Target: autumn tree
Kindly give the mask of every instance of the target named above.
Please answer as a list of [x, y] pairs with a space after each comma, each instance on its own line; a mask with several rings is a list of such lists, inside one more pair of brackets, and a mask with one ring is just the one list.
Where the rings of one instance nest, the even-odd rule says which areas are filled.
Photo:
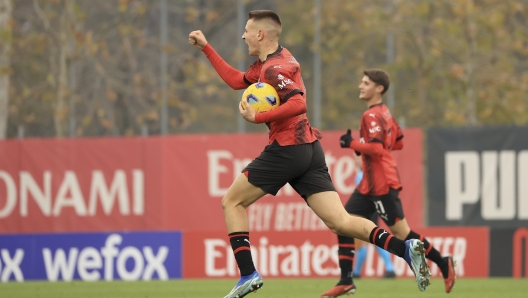
[[[0, 102], [9, 93], [9, 107], [0, 111], [7, 112], [7, 136], [14, 137], [21, 126], [27, 136], [117, 136], [161, 133], [161, 108], [166, 97], [168, 105], [168, 133], [216, 133], [237, 131], [239, 92], [232, 90], [221, 80], [205, 56], [186, 42], [189, 31], [200, 29], [223, 58], [235, 68], [243, 63], [242, 72], [257, 59], [236, 46], [241, 34], [237, 18], [237, 0], [215, 1], [167, 1], [166, 11], [162, 11], [159, 0], [82, 1], [78, 0], [0, 0], [1, 5], [12, 4], [11, 18], [7, 9], [0, 9], [0, 30], [0, 84], [10, 85], [0, 89]], [[283, 32], [279, 43], [289, 49], [301, 64], [308, 100], [308, 116], [313, 123], [314, 54], [316, 50], [321, 54], [322, 129], [340, 129], [357, 126], [365, 105], [358, 98], [358, 86], [363, 69], [374, 67], [389, 70], [395, 97], [394, 115], [408, 126], [423, 127], [443, 125], [526, 124], [528, 120], [528, 102], [525, 98], [528, 81], [528, 3], [524, 1], [472, 0], [453, 1], [389, 0], [343, 0], [321, 1], [321, 45], [316, 49], [314, 43], [314, 9], [312, 1], [296, 0], [287, 2], [244, 0], [244, 24], [251, 9], [274, 9], [283, 20]], [[246, 125], [247, 131], [268, 131], [265, 125]], [[162, 45], [160, 33], [163, 24], [167, 29], [167, 42]], [[167, 14], [167, 24], [161, 23], [163, 13]], [[168, 61], [161, 66], [163, 54]], [[388, 47], [389, 41], [394, 41], [394, 47]]]
[[8, 109], [9, 95], [10, 83], [9, 78], [11, 70], [10, 69], [11, 41], [12, 42], [12, 28], [11, 13], [12, 9], [11, 0], [0, 0], [0, 139], [4, 139], [6, 136]]

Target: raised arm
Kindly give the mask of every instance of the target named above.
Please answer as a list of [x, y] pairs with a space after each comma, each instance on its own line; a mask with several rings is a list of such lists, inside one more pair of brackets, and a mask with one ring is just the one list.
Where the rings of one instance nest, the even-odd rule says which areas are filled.
[[196, 31], [192, 31], [189, 35], [189, 43], [193, 45], [204, 52], [206, 56], [209, 60], [212, 65], [223, 80], [232, 88], [236, 90], [243, 89], [247, 88], [250, 84], [245, 78], [245, 73], [238, 70], [228, 64], [214, 49], [207, 41], [201, 30]]

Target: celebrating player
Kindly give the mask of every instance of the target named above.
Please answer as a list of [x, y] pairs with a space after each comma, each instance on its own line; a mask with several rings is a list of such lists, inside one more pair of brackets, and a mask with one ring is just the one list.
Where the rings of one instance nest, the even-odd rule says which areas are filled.
[[[398, 124], [382, 101], [382, 95], [388, 90], [390, 83], [389, 75], [384, 71], [376, 69], [364, 70], [364, 75], [359, 86], [360, 92], [359, 98], [366, 102], [368, 109], [362, 114], [360, 129], [360, 140], [353, 140], [350, 129], [340, 139], [341, 148], [350, 148], [361, 154], [363, 178], [345, 205], [345, 209], [348, 213], [366, 218], [370, 218], [376, 211], [388, 226], [395, 236], [401, 239], [420, 239], [424, 244], [426, 251], [426, 257], [436, 263], [441, 270], [445, 283], [445, 289], [448, 294], [454, 286], [455, 278], [454, 261], [452, 257], [442, 257], [438, 251], [422, 236], [411, 230], [404, 216], [401, 201], [398, 196], [402, 188], [395, 160], [391, 155], [391, 150], [401, 150], [403, 146], [403, 134]], [[355, 288], [351, 274], [354, 256], [354, 251], [341, 249], [341, 247], [354, 246], [354, 238], [339, 236], [339, 254], [341, 273], [341, 280], [332, 288], [320, 296], [325, 297], [336, 297], [347, 293], [350, 289]]]
[[246, 72], [240, 72], [225, 62], [210, 45], [201, 31], [194, 31], [189, 34], [189, 43], [203, 51], [222, 79], [233, 89], [243, 89], [256, 82], [265, 82], [275, 87], [282, 103], [275, 109], [257, 114], [247, 102], [240, 103], [239, 108], [240, 113], [245, 120], [252, 123], [266, 123], [269, 128], [269, 144], [259, 156], [249, 164], [235, 180], [222, 200], [223, 211], [232, 249], [241, 274], [240, 280], [225, 298], [243, 297], [263, 286], [263, 279], [256, 270], [251, 256], [249, 236], [249, 224], [246, 208], [268, 193], [275, 195], [281, 187], [288, 183], [303, 197], [314, 212], [334, 233], [358, 238], [384, 248], [390, 252], [405, 259], [415, 274], [419, 288], [423, 291], [429, 283], [429, 271], [424, 256], [425, 251], [422, 242], [417, 239], [406, 241], [396, 238], [367, 219], [351, 216], [346, 212], [332, 183], [320, 142], [321, 135], [317, 130], [311, 127], [306, 115], [306, 93], [301, 76], [301, 69], [299, 64], [287, 49], [279, 45], [278, 41], [282, 28], [279, 16], [275, 12], [264, 10], [251, 11], [242, 37], [248, 46], [249, 55], [259, 57]]

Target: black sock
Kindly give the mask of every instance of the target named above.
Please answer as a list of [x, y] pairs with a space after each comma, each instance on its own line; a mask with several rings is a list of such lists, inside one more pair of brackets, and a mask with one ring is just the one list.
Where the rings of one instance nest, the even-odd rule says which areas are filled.
[[355, 255], [355, 242], [354, 238], [343, 236], [338, 235], [338, 250], [339, 264], [341, 271], [341, 279], [337, 285], [348, 285], [352, 284], [353, 266], [354, 259]]
[[251, 254], [249, 238], [249, 232], [235, 232], [229, 234], [230, 241], [234, 255], [240, 271], [241, 276], [245, 276], [249, 275], [255, 271], [255, 269]]
[[448, 270], [449, 270], [447, 261], [443, 258], [439, 252], [422, 236], [412, 230], [406, 238], [406, 240], [411, 239], [418, 239], [424, 243], [424, 247], [426, 251], [426, 257], [436, 263], [437, 265], [440, 269], [444, 278], [446, 278], [448, 274]]
[[369, 241], [374, 244], [390, 252], [391, 253], [403, 258], [405, 253], [405, 242], [395, 237], [391, 234], [383, 229], [379, 228], [380, 227], [375, 227], [371, 232], [369, 237]]

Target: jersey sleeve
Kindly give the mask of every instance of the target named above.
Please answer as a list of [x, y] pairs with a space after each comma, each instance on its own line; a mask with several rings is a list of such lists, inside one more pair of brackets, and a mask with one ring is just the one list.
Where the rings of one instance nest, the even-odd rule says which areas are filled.
[[253, 84], [259, 81], [260, 71], [259, 66], [259, 62], [258, 60], [251, 64], [247, 71], [244, 75], [244, 81], [249, 85]]
[[264, 123], [276, 121], [283, 119], [290, 118], [301, 114], [306, 113], [307, 109], [306, 102], [300, 94], [296, 94], [291, 97], [289, 101], [272, 110], [256, 114], [255, 119], [256, 123]]
[[269, 65], [265, 71], [265, 82], [273, 86], [276, 90], [281, 100], [281, 103], [285, 103], [290, 98], [294, 95], [299, 93], [304, 94], [301, 82], [296, 82], [294, 78], [296, 71], [299, 71], [297, 66], [286, 67], [288, 66], [277, 64], [279, 65]]
[[243, 72], [239, 71], [231, 66], [216, 52], [212, 46], [208, 43], [202, 50], [212, 65], [223, 80], [232, 88], [236, 90], [247, 88], [249, 84], [245, 81], [245, 77]]
[[393, 135], [393, 140], [392, 150], [399, 150], [403, 149], [403, 138], [404, 136], [402, 131], [398, 123], [395, 119], [392, 119], [393, 123], [393, 131], [391, 132]]

